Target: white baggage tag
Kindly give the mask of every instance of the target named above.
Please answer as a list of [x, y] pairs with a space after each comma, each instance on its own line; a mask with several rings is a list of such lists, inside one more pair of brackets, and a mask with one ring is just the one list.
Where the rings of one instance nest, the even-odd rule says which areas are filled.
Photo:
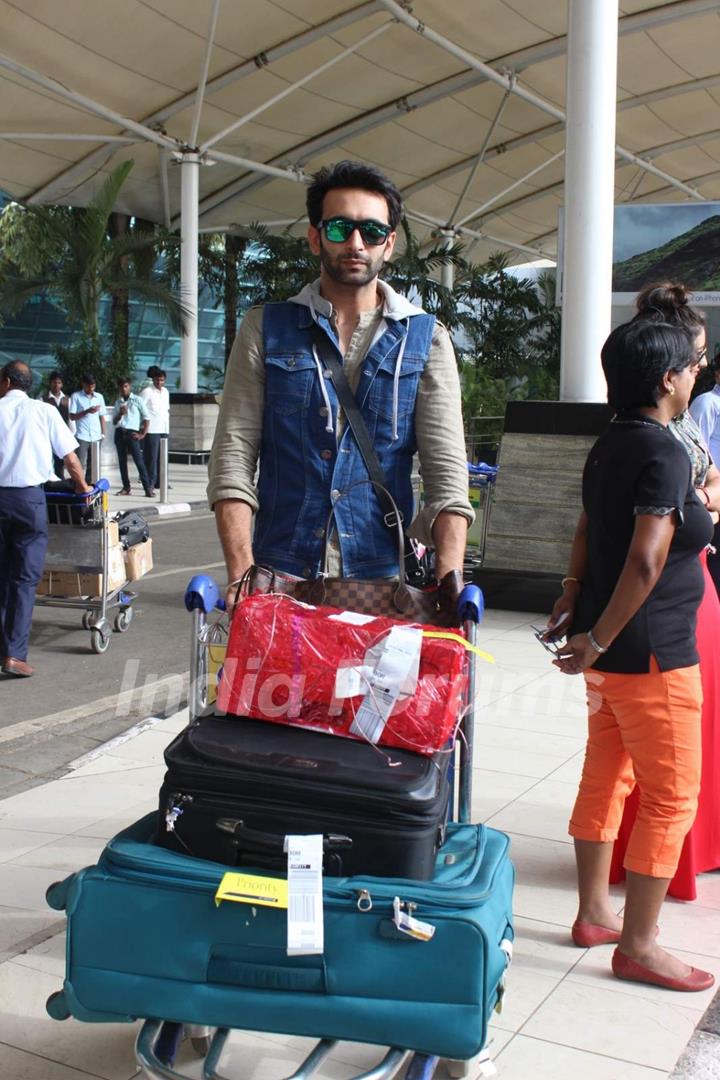
[[417, 919], [406, 911], [402, 910], [400, 898], [396, 896], [393, 901], [393, 921], [397, 929], [402, 933], [421, 941], [427, 941], [431, 940], [435, 932], [436, 927], [432, 924]]
[[338, 699], [358, 696], [366, 690], [373, 672], [373, 668], [367, 665], [344, 666], [337, 668], [334, 692], [334, 697]]
[[287, 927], [287, 955], [303, 955], [322, 954], [324, 947], [323, 901], [322, 882], [323, 835], [289, 835], [284, 838], [288, 859], [288, 904]]
[[370, 679], [370, 686], [355, 716], [350, 733], [364, 737], [373, 743], [377, 743], [383, 731], [389, 716], [408, 681], [413, 670], [418, 668], [423, 632], [419, 627], [398, 626], [392, 628], [384, 642], [384, 647]]

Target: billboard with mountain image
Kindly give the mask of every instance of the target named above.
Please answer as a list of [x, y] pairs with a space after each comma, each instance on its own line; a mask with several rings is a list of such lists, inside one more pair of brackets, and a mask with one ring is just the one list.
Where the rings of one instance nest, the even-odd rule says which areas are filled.
[[720, 305], [720, 202], [699, 203], [649, 205], [644, 204], [620, 205], [615, 207], [613, 257], [613, 302], [617, 304], [632, 304], [639, 290], [651, 282], [666, 280], [680, 282], [693, 291], [695, 304]]

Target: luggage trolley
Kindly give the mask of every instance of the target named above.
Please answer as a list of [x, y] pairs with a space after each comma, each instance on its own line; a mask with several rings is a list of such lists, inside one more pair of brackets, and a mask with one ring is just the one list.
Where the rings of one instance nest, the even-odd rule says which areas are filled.
[[[52, 492], [52, 503], [48, 503], [48, 547], [45, 564], [47, 570], [58, 572], [102, 574], [102, 586], [97, 596], [84, 595], [63, 597], [36, 595], [36, 606], [78, 610], [82, 611], [82, 627], [90, 632], [92, 652], [103, 654], [109, 647], [112, 629], [121, 634], [128, 629], [133, 615], [132, 605], [137, 593], [128, 589], [126, 579], [118, 586], [108, 590], [109, 550], [109, 510], [108, 499], [109, 481], [101, 478], [88, 494], [78, 495], [71, 492]], [[110, 611], [114, 614], [111, 622]]]
[[468, 533], [468, 543], [464, 567], [466, 574], [470, 575], [484, 564], [488, 531], [498, 467], [481, 461], [476, 464], [468, 463], [469, 498], [476, 513], [476, 518]]
[[[210, 711], [216, 698], [218, 680], [221, 676], [227, 636], [227, 621], [224, 602], [217, 584], [207, 575], [196, 575], [189, 584], [185, 596], [185, 606], [192, 616], [189, 710], [191, 720]], [[152, 1019], [143, 1024], [136, 1043], [137, 1063], [149, 1080], [190, 1080], [172, 1067], [182, 1039], [189, 1037], [195, 1050], [203, 1056], [202, 1080], [231, 1080], [217, 1069], [232, 1028], [221, 1027], [216, 1029], [168, 1022]], [[472, 753], [474, 733], [474, 706], [476, 691], [475, 656], [468, 652], [469, 674], [464, 715], [461, 724], [462, 736], [456, 740], [456, 778], [452, 802], [455, 820], [470, 822], [472, 794]], [[406, 1080], [432, 1080], [441, 1058], [398, 1047], [391, 1047], [376, 1066], [356, 1076], [354, 1080], [393, 1080], [405, 1066]], [[459, 610], [464, 634], [471, 646], [476, 644], [478, 627], [484, 608], [482, 592], [477, 586], [471, 585], [464, 589], [459, 601]], [[309, 1080], [336, 1046], [339, 1040], [321, 1039], [288, 1080]], [[452, 1078], [468, 1076], [470, 1062], [445, 1060], [445, 1069]]]

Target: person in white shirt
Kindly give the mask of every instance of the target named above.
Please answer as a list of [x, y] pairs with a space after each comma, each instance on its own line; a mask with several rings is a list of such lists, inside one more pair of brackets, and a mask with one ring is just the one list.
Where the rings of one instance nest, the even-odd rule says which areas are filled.
[[101, 442], [105, 435], [105, 419], [104, 415], [105, 403], [103, 395], [96, 391], [96, 382], [94, 374], [86, 373], [81, 378], [82, 389], [72, 394], [69, 407], [69, 418], [76, 423], [75, 433], [79, 446], [77, 455], [85, 469], [85, 479], [92, 484], [100, 478], [92, 474], [92, 455], [90, 451], [92, 444]]
[[[690, 412], [698, 426], [715, 465], [720, 467], [720, 352], [717, 352], [711, 365], [715, 379], [715, 385], [712, 390], [698, 395], [691, 403]], [[720, 597], [720, 522], [715, 527], [712, 548], [708, 550], [707, 566]]]
[[155, 366], [152, 370], [152, 385], [144, 388], [140, 395], [145, 404], [149, 419], [149, 424], [143, 446], [143, 452], [146, 468], [153, 488], [159, 488], [159, 462], [161, 439], [169, 434], [169, 419], [170, 405], [169, 392], [165, 386], [166, 372]]
[[[69, 425], [69, 400], [63, 390], [63, 379], [61, 373], [57, 371], [50, 372], [48, 383], [49, 388], [47, 393], [42, 396], [41, 400], [57, 408], [64, 422]], [[54, 455], [53, 464], [56, 476], [61, 481], [64, 477], [64, 465], [62, 459]]]
[[35, 592], [42, 573], [47, 546], [47, 513], [42, 485], [53, 477], [53, 455], [62, 458], [77, 492], [81, 494], [91, 490], [85, 482], [81, 464], [75, 452], [77, 442], [54, 405], [31, 399], [28, 395], [32, 385], [32, 374], [25, 363], [14, 361], [6, 364], [0, 371], [0, 666], [5, 675], [25, 677], [33, 675], [34, 669], [26, 662]]

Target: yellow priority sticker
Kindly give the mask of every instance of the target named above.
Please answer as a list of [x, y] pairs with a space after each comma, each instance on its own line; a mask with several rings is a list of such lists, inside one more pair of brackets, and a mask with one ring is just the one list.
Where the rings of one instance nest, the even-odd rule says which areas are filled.
[[223, 877], [215, 895], [215, 902], [218, 907], [223, 900], [242, 903], [288, 909], [288, 883], [286, 879], [267, 877], [235, 872], [226, 872]]
[[438, 639], [452, 640], [462, 645], [466, 650], [471, 651], [487, 662], [491, 663], [495, 662], [494, 657], [490, 654], [482, 650], [477, 646], [470, 643], [460, 634], [451, 632], [431, 631], [423, 630], [423, 637]]

